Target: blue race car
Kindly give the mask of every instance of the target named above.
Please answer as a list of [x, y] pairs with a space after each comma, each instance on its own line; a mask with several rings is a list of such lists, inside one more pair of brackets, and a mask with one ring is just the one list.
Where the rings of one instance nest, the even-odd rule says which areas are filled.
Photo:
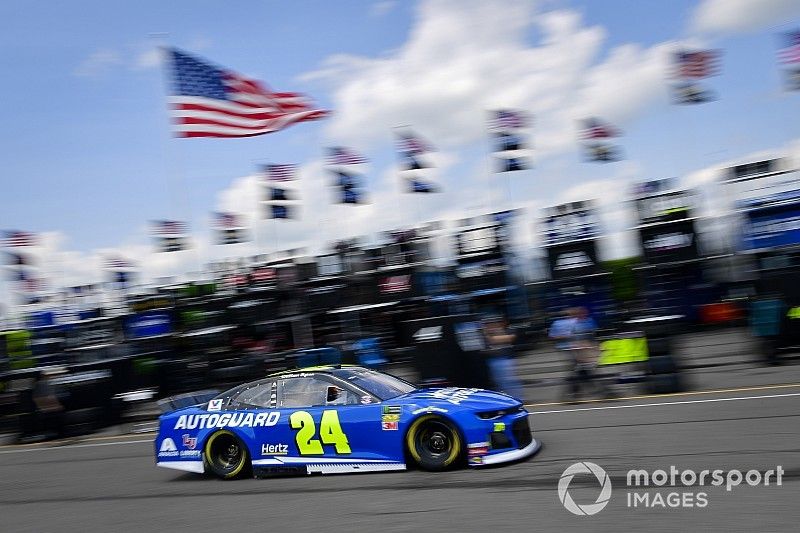
[[200, 404], [163, 414], [159, 421], [159, 431], [154, 443], [157, 466], [199, 473], [209, 472], [225, 480], [251, 474], [258, 476], [279, 472], [330, 473], [404, 470], [409, 463], [430, 471], [439, 471], [465, 463], [471, 466], [492, 465], [522, 459], [539, 451], [540, 442], [532, 437], [527, 412], [518, 400], [500, 393], [475, 388], [443, 388], [421, 389], [390, 375], [357, 366], [325, 366], [278, 373], [263, 379], [238, 386]]

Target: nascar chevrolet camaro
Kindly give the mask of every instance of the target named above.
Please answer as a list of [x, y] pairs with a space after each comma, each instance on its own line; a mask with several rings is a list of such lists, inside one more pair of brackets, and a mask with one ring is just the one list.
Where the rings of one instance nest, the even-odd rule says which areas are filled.
[[157, 466], [198, 473], [210, 473], [224, 479], [283, 472], [308, 473], [334, 473], [403, 470], [412, 465], [431, 471], [443, 470], [465, 463], [471, 466], [493, 465], [527, 458], [539, 450], [541, 443], [532, 436], [526, 411], [520, 401], [504, 394], [476, 388], [420, 388], [387, 374], [356, 366], [326, 366], [283, 372], [233, 388], [199, 404], [165, 413], [159, 418], [159, 431], [154, 443]]

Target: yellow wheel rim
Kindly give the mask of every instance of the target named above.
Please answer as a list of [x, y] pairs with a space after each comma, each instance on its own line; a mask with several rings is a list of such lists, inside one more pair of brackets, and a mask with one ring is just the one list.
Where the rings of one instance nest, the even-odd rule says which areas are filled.
[[451, 432], [452, 436], [452, 444], [450, 452], [443, 464], [445, 467], [450, 465], [460, 456], [462, 443], [461, 439], [456, 429], [443, 419], [435, 415], [426, 415], [417, 419], [410, 428], [406, 436], [406, 442], [407, 448], [413, 459], [419, 463], [422, 460], [416, 447], [416, 438], [420, 428], [427, 421], [435, 420], [447, 426]]
[[[212, 445], [215, 440], [221, 436], [226, 435], [237, 438], [235, 434], [226, 430], [220, 430], [211, 435], [206, 443], [204, 452], [204, 456], [208, 464], [214, 464], [214, 462], [211, 453]], [[232, 478], [239, 474], [245, 466], [247, 453], [243, 451], [239, 462], [233, 470], [224, 475], [225, 478]]]

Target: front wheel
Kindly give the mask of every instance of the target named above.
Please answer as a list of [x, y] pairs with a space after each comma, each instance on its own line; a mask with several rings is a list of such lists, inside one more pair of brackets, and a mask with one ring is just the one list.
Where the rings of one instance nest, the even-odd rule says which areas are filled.
[[246, 447], [239, 438], [230, 431], [224, 430], [211, 434], [204, 447], [204, 461], [209, 470], [220, 479], [234, 479], [244, 474], [248, 469], [249, 455]]
[[406, 436], [406, 446], [410, 455], [420, 468], [431, 471], [440, 471], [454, 466], [462, 457], [463, 444], [461, 436], [455, 426], [450, 422], [436, 415], [427, 415], [419, 418], [413, 422]]

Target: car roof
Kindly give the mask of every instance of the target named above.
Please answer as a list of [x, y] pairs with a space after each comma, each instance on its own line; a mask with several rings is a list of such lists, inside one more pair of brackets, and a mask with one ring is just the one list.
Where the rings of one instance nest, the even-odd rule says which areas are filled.
[[269, 374], [267, 378], [273, 378], [303, 373], [312, 373], [335, 374], [335, 371], [344, 369], [349, 370], [362, 370], [369, 371], [369, 369], [356, 365], [343, 365], [338, 364], [334, 365], [322, 365], [300, 368], [291, 369]]

